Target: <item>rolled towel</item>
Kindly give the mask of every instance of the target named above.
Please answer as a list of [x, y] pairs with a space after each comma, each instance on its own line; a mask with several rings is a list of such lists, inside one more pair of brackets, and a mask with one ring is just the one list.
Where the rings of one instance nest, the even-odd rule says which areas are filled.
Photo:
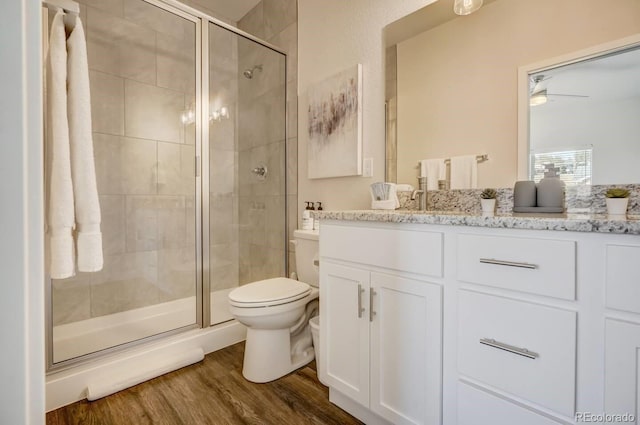
[[71, 153], [71, 166], [75, 204], [75, 213], [77, 228], [77, 260], [78, 270], [84, 272], [93, 272], [101, 270], [103, 265], [102, 239], [100, 229], [101, 215], [97, 188], [92, 137], [91, 112], [89, 80], [86, 44], [83, 27], [80, 18], [76, 17], [74, 27], [67, 41], [68, 58], [67, 62], [68, 74], [68, 112]]
[[64, 15], [63, 11], [57, 11], [51, 25], [47, 66], [47, 125], [48, 135], [47, 139], [48, 197], [47, 216], [50, 256], [49, 273], [52, 278], [59, 279], [67, 278], [74, 275], [74, 256], [72, 230], [75, 221], [74, 212], [74, 203], [70, 156], [69, 133], [67, 114], [67, 64], [66, 37], [64, 25]]

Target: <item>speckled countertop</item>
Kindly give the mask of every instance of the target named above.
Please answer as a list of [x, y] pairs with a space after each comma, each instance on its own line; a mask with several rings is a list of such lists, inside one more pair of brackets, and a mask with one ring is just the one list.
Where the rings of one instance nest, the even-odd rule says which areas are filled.
[[630, 215], [625, 219], [616, 219], [610, 218], [605, 214], [538, 214], [500, 213], [490, 216], [480, 214], [455, 211], [424, 211], [402, 210], [349, 210], [345, 211], [330, 211], [316, 212], [316, 217], [322, 220], [338, 220], [401, 223], [428, 224], [501, 228], [586, 232], [640, 235], [640, 215]]

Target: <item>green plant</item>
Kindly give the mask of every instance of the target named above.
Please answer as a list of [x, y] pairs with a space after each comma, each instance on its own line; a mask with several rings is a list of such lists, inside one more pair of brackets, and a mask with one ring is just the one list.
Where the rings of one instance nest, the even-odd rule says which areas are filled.
[[606, 191], [605, 196], [608, 198], [625, 198], [629, 197], [630, 193], [629, 190], [621, 188], [611, 188]]
[[497, 193], [495, 189], [488, 188], [486, 189], [485, 189], [481, 192], [480, 197], [483, 199], [494, 199], [497, 197]]

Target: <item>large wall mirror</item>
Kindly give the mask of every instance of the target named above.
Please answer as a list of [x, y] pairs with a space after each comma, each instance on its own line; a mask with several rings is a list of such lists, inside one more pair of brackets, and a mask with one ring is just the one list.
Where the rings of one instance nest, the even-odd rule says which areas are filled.
[[545, 163], [553, 163], [560, 171], [561, 178], [569, 184], [611, 184], [640, 182], [640, 79], [640, 37], [630, 37], [560, 58], [522, 67], [519, 73], [519, 91], [520, 129], [518, 154], [519, 158], [519, 178], [539, 181], [543, 176]]
[[[613, 56], [612, 52], [640, 43], [640, 3], [636, 0], [618, 0], [614, 3], [597, 0], [487, 0], [480, 10], [468, 16], [458, 17], [451, 12], [453, 0], [438, 0], [412, 15], [390, 25], [384, 32], [391, 60], [388, 64], [387, 91], [392, 109], [388, 115], [388, 130], [395, 132], [396, 143], [387, 145], [388, 179], [416, 185], [417, 160], [433, 158], [447, 158], [458, 155], [487, 154], [490, 160], [478, 166], [478, 187], [512, 187], [515, 180], [529, 178], [529, 111], [531, 111], [531, 131], [533, 155], [545, 162], [544, 153], [591, 149], [592, 158], [590, 176], [583, 176], [581, 183], [607, 184], [640, 182], [640, 168], [631, 164], [640, 156], [640, 119], [632, 120], [640, 114], [640, 71], [623, 72], [620, 68], [633, 66], [631, 58], [640, 56], [639, 50], [625, 51]], [[565, 172], [586, 174], [587, 164], [577, 159], [562, 165]], [[534, 94], [541, 95], [547, 93], [547, 102], [530, 108], [530, 99]], [[622, 81], [622, 73], [635, 76], [635, 80]], [[618, 97], [618, 107], [612, 107], [613, 97]], [[595, 68], [607, 70], [596, 76]], [[623, 119], [631, 125], [623, 129]], [[589, 69], [593, 69], [593, 75], [586, 77]], [[587, 86], [576, 86], [580, 80]], [[520, 76], [526, 67], [525, 78]], [[616, 82], [617, 87], [606, 88]]]

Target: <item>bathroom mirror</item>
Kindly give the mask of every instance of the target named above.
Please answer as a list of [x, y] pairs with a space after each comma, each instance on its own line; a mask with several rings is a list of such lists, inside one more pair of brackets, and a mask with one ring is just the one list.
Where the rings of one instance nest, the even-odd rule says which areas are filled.
[[608, 184], [640, 182], [640, 168], [637, 163], [640, 155], [640, 39], [635, 36], [531, 65], [521, 67], [519, 71], [519, 108], [520, 112], [519, 159], [518, 178], [538, 181], [544, 176], [544, 163], [553, 163], [559, 168], [561, 177], [568, 184]]
[[[388, 55], [398, 59], [387, 62], [387, 86], [396, 90], [387, 90], [387, 131], [391, 132], [396, 128], [396, 144], [387, 144], [387, 169], [396, 171], [395, 182], [417, 184], [417, 160], [473, 154], [487, 154], [490, 159], [478, 166], [478, 187], [512, 187], [515, 180], [528, 178], [529, 160], [529, 75], [541, 78], [539, 90], [547, 89], [547, 94], [567, 94], [584, 95], [585, 89], [571, 87], [555, 89], [562, 72], [571, 83], [578, 79], [571, 76], [581, 59], [598, 57], [640, 43], [640, 2], [624, 0], [612, 8], [610, 3], [597, 0], [567, 0], [560, 6], [556, 0], [523, 1], [519, 0], [494, 0], [469, 16], [444, 18], [416, 32], [414, 14], [391, 24], [384, 32]], [[567, 124], [566, 107], [577, 104], [589, 104], [594, 106], [590, 113], [596, 116], [607, 116], [610, 106], [593, 92], [580, 97], [548, 96], [548, 103], [532, 108], [532, 135], [544, 134], [546, 147], [550, 150], [581, 147], [592, 143], [582, 136], [585, 132], [606, 142], [601, 158], [593, 147], [591, 184], [640, 183], [640, 175], [633, 174], [637, 166], [627, 167], [633, 158], [638, 158], [640, 143], [620, 145], [622, 126], [618, 121], [606, 129], [599, 123], [596, 128], [587, 128], [594, 118], [578, 114], [583, 119], [554, 132], [553, 127], [545, 133], [536, 127], [544, 115], [553, 115], [553, 121]], [[612, 94], [603, 81], [613, 79], [620, 83], [619, 77], [605, 71], [591, 89]], [[623, 108], [625, 113], [636, 117], [640, 111], [640, 101], [636, 94], [636, 105]], [[430, 8], [445, 7], [441, 0], [427, 6], [416, 13], [436, 15]], [[626, 81], [626, 93], [635, 93], [638, 82]], [[406, 39], [396, 33], [403, 26], [414, 31]], [[586, 61], [583, 66], [592, 67], [597, 61]], [[628, 134], [640, 134], [637, 128], [627, 130]], [[604, 68], [612, 72], [614, 65], [605, 63]], [[620, 56], [631, 57], [634, 53], [626, 52]], [[572, 164], [573, 171], [581, 164]], [[548, 78], [554, 71], [559, 75]], [[526, 67], [524, 80], [521, 74]]]

